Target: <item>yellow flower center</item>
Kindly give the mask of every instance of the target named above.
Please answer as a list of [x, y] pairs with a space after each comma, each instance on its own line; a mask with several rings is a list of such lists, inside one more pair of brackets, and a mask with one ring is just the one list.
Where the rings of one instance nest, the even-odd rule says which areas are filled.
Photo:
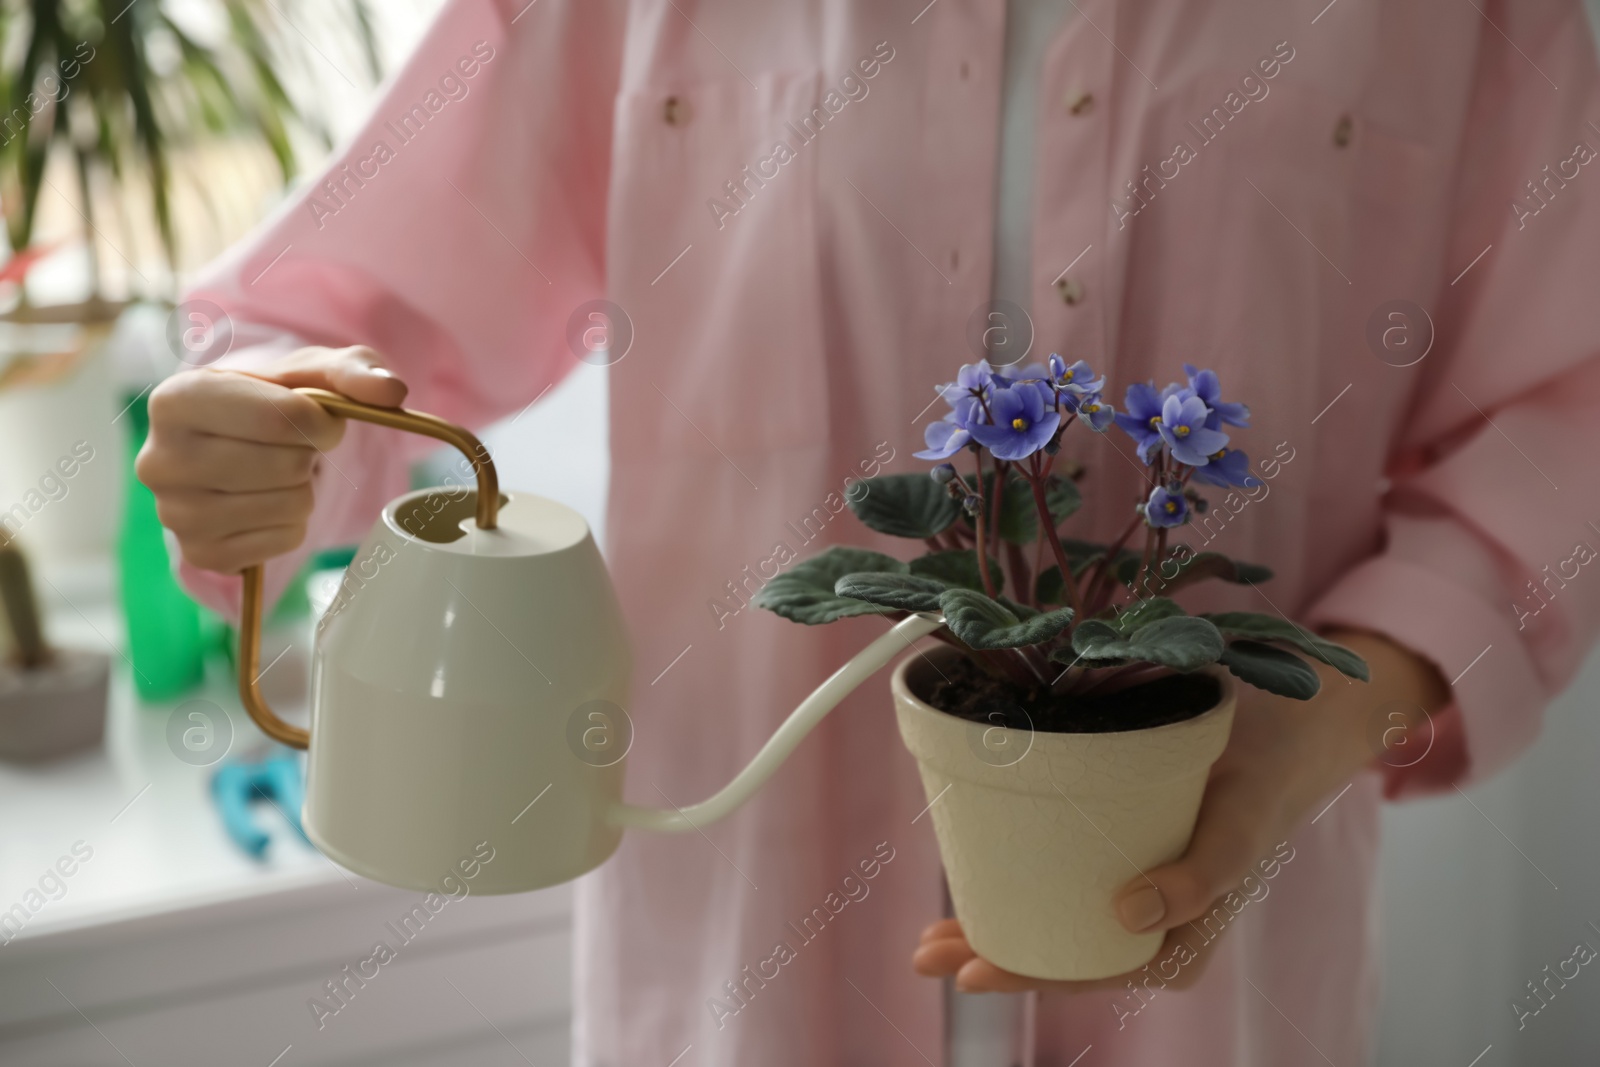
[[1189, 436], [1190, 431], [1190, 427], [1181, 424], [1174, 428], [1174, 434], [1180, 438]]
[[1012, 424], [1013, 428], [1018, 431], [1024, 431], [1028, 429], [1028, 422], [1022, 417], [1013, 418]]
[[1177, 502], [1169, 499], [1164, 505], [1165, 509], [1169, 514], [1173, 514], [1177, 512], [1178, 508]]
[[1071, 368], [1064, 370], [1062, 378], [1063, 382], [1071, 382], [1075, 373]]
[[1212, 461], [1220, 461], [1227, 453], [1227, 449], [1222, 449], [1208, 458]]
[[1149, 427], [1153, 430], [1162, 422], [1161, 418], [1158, 414], [1157, 416], [1152, 416], [1149, 420]]
[[1083, 410], [1088, 413], [1095, 413], [1102, 409], [1100, 404], [1092, 403], [1084, 406]]

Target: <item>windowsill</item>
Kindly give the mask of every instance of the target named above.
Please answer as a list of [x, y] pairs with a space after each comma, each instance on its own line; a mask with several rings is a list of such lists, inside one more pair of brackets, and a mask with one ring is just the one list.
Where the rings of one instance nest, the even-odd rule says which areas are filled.
[[[260, 734], [240, 708], [225, 663], [211, 662], [204, 687], [170, 703], [142, 704], [136, 697], [129, 663], [114, 651], [111, 692], [103, 746], [42, 765], [0, 765], [0, 897], [0, 913], [12, 908], [78, 841], [94, 852], [34, 914], [15, 941], [338, 881], [349, 877], [299, 838], [268, 805], [252, 805], [253, 815], [273, 839], [262, 861], [248, 855], [228, 838], [208, 785], [218, 765], [192, 766], [178, 759], [167, 745], [167, 723], [176, 708], [193, 700], [207, 701], [228, 715], [233, 727], [232, 756], [264, 746]], [[42, 566], [36, 583], [53, 644], [103, 650], [122, 641], [123, 621], [112, 594], [113, 568], [104, 561], [66, 566]]]

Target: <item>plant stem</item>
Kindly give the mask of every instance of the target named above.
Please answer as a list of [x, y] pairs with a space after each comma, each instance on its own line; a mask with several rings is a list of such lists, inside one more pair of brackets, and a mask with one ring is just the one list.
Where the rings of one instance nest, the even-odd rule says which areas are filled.
[[1012, 542], [1006, 542], [1005, 546], [1012, 587], [1016, 598], [1020, 603], [1031, 606], [1037, 606], [1033, 586], [1032, 577], [1020, 546]]
[[[1039, 672], [1024, 655], [1023, 661], [1028, 669], [1026, 674], [1017, 669], [1016, 661], [998, 651], [974, 650], [952, 634], [947, 628], [942, 627], [927, 635], [956, 649], [976, 662], [988, 673], [1025, 688], [1032, 688], [1037, 682]], [[910, 612], [886, 612], [884, 617], [892, 623], [897, 623], [910, 615]]]
[[[1097, 565], [1092, 577], [1088, 583], [1086, 599], [1092, 611], [1096, 613], [1104, 606], [1099, 603], [1102, 585], [1109, 586], [1114, 570], [1115, 561], [1129, 538], [1143, 519], [1137, 512], [1127, 526], [1109, 547], [1106, 554]], [[1109, 587], [1104, 592], [1109, 598]]]
[[995, 484], [992, 493], [993, 505], [990, 511], [991, 522], [989, 551], [995, 558], [999, 558], [999, 529], [1000, 523], [999, 518], [1003, 509], [1005, 485], [1009, 475], [1009, 464], [997, 460], [995, 464], [994, 480]]
[[1156, 531], [1154, 527], [1147, 528], [1145, 543], [1139, 567], [1135, 574], [1135, 578], [1132, 587], [1132, 595], [1135, 600], [1139, 599], [1141, 589], [1145, 580], [1150, 563], [1156, 540]]
[[952, 642], [977, 664], [985, 673], [1026, 689], [1032, 689], [1037, 683], [1035, 677], [1036, 673], [1025, 659], [1019, 664], [1017, 657], [1008, 655], [998, 650], [974, 650], [958, 642]]
[[[1038, 540], [1035, 547], [1035, 554], [1033, 564], [1033, 575], [1037, 576], [1042, 574], [1044, 570], [1044, 563], [1046, 547], [1046, 538], [1042, 536]], [[1038, 606], [1037, 603], [1033, 606]]]
[[1037, 473], [1038, 468], [1036, 463], [1034, 476], [1026, 478], [1031, 490], [1039, 517], [1043, 534], [1048, 540], [1061, 572], [1069, 606], [1073, 609], [1075, 622], [1083, 618], [1083, 609], [1076, 581], [1050, 514], [1045, 496], [1044, 481]]
[[[996, 590], [989, 571], [985, 534], [985, 507], [979, 495], [980, 504], [974, 520], [976, 545], [976, 552], [980, 574], [987, 596], [996, 597]], [[982, 484], [982, 452], [976, 454], [975, 461], [977, 469], [977, 482], [981, 491]]]
[[1174, 673], [1170, 668], [1156, 664], [1146, 663], [1131, 663], [1120, 667], [1108, 670], [1077, 691], [1079, 695], [1097, 692], [1103, 695], [1109, 695]]
[[[1140, 591], [1147, 579], [1156, 540], [1154, 527], [1148, 527], [1145, 546], [1139, 569], [1136, 573], [1133, 588], [1133, 599], [1140, 599]], [[1158, 487], [1164, 484], [1164, 477], [1166, 469], [1166, 455], [1164, 451], [1156, 456], [1152, 469], [1154, 484]], [[1164, 535], [1165, 529], [1160, 532]]]
[[1021, 648], [1010, 649], [1027, 667], [1035, 682], [1039, 685], [1048, 685], [1047, 679], [1033, 658], [1028, 654], [1028, 650]]

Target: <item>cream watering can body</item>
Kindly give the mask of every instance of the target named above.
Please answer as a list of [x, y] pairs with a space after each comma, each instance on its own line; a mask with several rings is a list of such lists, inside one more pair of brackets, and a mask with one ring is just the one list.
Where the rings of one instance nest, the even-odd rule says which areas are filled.
[[694, 830], [730, 813], [754, 792], [841, 699], [941, 620], [913, 615], [873, 642], [802, 702], [739, 776], [714, 796], [689, 808], [661, 810], [625, 804], [621, 798], [631, 727], [627, 715], [631, 664], [625, 627], [603, 560], [583, 518], [564, 505], [528, 494], [501, 494], [487, 451], [472, 435], [428, 415], [363, 405], [321, 390], [300, 389], [335, 413], [432, 436], [460, 447], [478, 471], [478, 490], [426, 488], [389, 503], [355, 557], [338, 595], [318, 625], [312, 670], [311, 730], [279, 721], [258, 692], [262, 569], [247, 570], [241, 623], [240, 690], [245, 707], [269, 737], [309, 751], [303, 825], [309, 837], [338, 864], [377, 881], [418, 890], [432, 888], [487, 843], [494, 851], [473, 882], [479, 893], [521, 892], [565, 882], [598, 866], [616, 849], [625, 826], [662, 831]]

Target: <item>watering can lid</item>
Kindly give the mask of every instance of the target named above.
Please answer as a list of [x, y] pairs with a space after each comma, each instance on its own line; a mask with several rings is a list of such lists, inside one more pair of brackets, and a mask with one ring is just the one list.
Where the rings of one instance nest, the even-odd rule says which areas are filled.
[[475, 516], [476, 493], [456, 487], [431, 487], [414, 491], [392, 501], [382, 512], [382, 522], [394, 533], [429, 550], [472, 556], [529, 557], [561, 552], [584, 542], [591, 536], [587, 522], [577, 511], [556, 501], [528, 493], [502, 492], [498, 529], [479, 530]]

